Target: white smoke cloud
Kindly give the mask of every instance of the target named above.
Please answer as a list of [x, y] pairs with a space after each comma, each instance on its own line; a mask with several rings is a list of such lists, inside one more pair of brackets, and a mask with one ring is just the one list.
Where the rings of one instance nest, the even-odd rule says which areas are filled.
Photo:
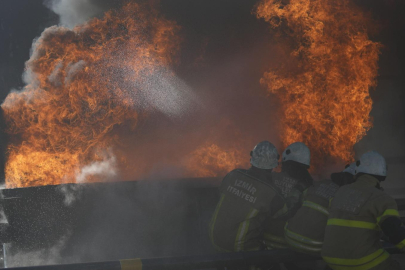
[[[26, 85], [30, 84], [34, 84], [36, 82], [38, 82], [36, 74], [30, 69], [27, 69], [27, 70], [23, 72], [22, 77], [23, 81]], [[38, 83], [37, 83], [33, 86], [35, 87], [38, 86]]]
[[69, 28], [73, 28], [77, 25], [81, 24], [94, 17], [101, 15], [105, 11], [103, 5], [100, 5], [100, 1], [88, 0], [47, 0], [44, 4], [54, 12], [60, 16], [60, 24]]
[[61, 86], [61, 82], [59, 78], [60, 76], [60, 72], [63, 66], [63, 62], [61, 60], [56, 66], [53, 71], [48, 77], [49, 81], [54, 85], [58, 87]]
[[81, 198], [83, 187], [84, 186], [76, 184], [70, 185], [72, 184], [69, 184], [65, 185], [59, 185], [57, 188], [58, 191], [61, 192], [64, 197], [64, 204], [69, 207], [70, 206], [74, 203]]
[[[4, 212], [3, 206], [1, 204], [0, 206], [0, 223], [8, 223], [7, 217], [6, 216]], [[4, 188], [5, 190], [5, 184], [1, 184], [0, 187], [0, 200], [3, 200], [4, 198], [3, 194], [2, 192]]]
[[87, 182], [88, 178], [92, 176], [96, 176], [99, 180], [105, 182], [114, 179], [118, 174], [117, 162], [116, 158], [112, 152], [113, 151], [109, 149], [104, 151], [99, 151], [99, 155], [104, 159], [102, 160], [93, 162], [87, 165], [82, 167], [76, 174], [76, 184], [69, 184], [59, 185], [57, 189], [64, 197], [64, 204], [69, 207], [77, 201], [80, 200], [82, 195], [84, 186], [80, 185]]
[[41, 265], [50, 265], [63, 263], [66, 258], [62, 257], [61, 253], [67, 242], [70, 237], [71, 233], [69, 233], [61, 238], [55, 245], [50, 248], [36, 250], [27, 252], [21, 251], [13, 252], [13, 244], [11, 243], [6, 245], [6, 260], [7, 268], [12, 267], [38, 266]]
[[96, 161], [90, 164], [91, 165], [84, 166], [76, 176], [76, 181], [77, 183], [81, 183], [85, 182], [88, 176], [96, 175], [101, 176], [102, 176], [104, 180], [107, 180], [117, 175], [117, 171], [116, 164], [117, 160], [114, 156], [106, 160], [100, 161]]
[[92, 163], [81, 168], [80, 173], [79, 171], [76, 175], [76, 183], [82, 183], [86, 182], [87, 178], [90, 176], [99, 176], [103, 179], [102, 180], [106, 181], [116, 176], [117, 175], [116, 158], [115, 156], [111, 154], [111, 151], [110, 153], [106, 153], [105, 159], [101, 161], [97, 161], [93, 162]]
[[81, 70], [85, 68], [86, 62], [83, 60], [78, 61], [80, 62], [74, 63], [70, 63], [67, 67], [67, 72], [68, 70], [65, 80], [65, 84], [66, 84], [70, 83], [76, 74]]
[[3, 206], [0, 206], [0, 224], [3, 224], [8, 223], [8, 220], [4, 212]]

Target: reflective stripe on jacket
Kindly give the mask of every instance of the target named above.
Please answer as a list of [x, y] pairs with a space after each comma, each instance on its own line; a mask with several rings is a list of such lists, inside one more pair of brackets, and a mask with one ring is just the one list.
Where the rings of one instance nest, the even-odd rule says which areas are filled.
[[242, 170], [238, 169], [231, 172], [225, 177], [220, 186], [221, 197], [213, 216], [210, 225], [210, 239], [218, 251], [238, 251], [257, 250], [262, 248], [263, 227], [263, 223], [266, 217], [278, 214], [284, 209], [284, 200], [271, 185], [270, 179], [260, 179], [251, 175], [248, 170]]
[[382, 191], [376, 188], [379, 180], [367, 174], [361, 176], [352, 184], [341, 187], [336, 193], [329, 210], [330, 214], [327, 223], [322, 251], [322, 256], [332, 269], [368, 270], [366, 269], [386, 269], [385, 265], [389, 262], [389, 254], [383, 250], [380, 241], [381, 230], [380, 225], [386, 218], [394, 216], [399, 217], [395, 200]]
[[314, 186], [309, 188], [305, 195], [305, 196], [302, 206], [292, 218], [288, 222], [285, 227], [285, 238], [290, 248], [300, 252], [319, 256], [322, 248], [324, 237], [325, 228], [326, 226], [329, 213], [329, 205], [330, 201], [334, 196], [339, 187], [339, 186], [329, 180], [324, 180], [326, 181], [319, 182]]
[[263, 235], [264, 241], [265, 244], [268, 249], [281, 249], [288, 248], [288, 244], [284, 236], [284, 227], [286, 223], [286, 219], [284, 218], [270, 218], [265, 221], [265, 230]]
[[[287, 214], [276, 218], [274, 217], [266, 219], [265, 223], [264, 236], [265, 243], [268, 249], [277, 249], [288, 248], [288, 244], [284, 236], [284, 228], [289, 217], [293, 216], [295, 211], [299, 207], [302, 202], [303, 193], [306, 187], [301, 187], [301, 184], [299, 180], [291, 177], [286, 173], [282, 173], [272, 172], [272, 181], [277, 188], [278, 188], [285, 199], [287, 208], [286, 210]], [[297, 188], [298, 185], [300, 188]]]

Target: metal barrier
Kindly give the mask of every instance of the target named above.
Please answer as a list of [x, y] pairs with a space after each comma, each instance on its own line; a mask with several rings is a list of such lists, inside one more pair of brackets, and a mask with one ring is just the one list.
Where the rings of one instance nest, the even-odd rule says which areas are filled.
[[[229, 267], [248, 268], [252, 265], [259, 266], [263, 266], [286, 262], [300, 262], [305, 261], [320, 260], [321, 258], [299, 253], [287, 249], [283, 250], [260, 251], [248, 252], [223, 253], [194, 256], [172, 257], [165, 258], [135, 259], [124, 260], [104, 262], [82, 263], [72, 264], [56, 265], [8, 268], [11, 270], [96, 270], [188, 270], [201, 269]], [[392, 254], [399, 251], [391, 246], [385, 249]]]

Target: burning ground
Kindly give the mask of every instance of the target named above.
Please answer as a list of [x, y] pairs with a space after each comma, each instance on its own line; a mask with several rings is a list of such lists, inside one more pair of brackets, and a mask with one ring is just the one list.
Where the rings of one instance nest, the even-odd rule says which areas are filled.
[[[308, 144], [313, 154], [314, 172], [320, 172], [325, 163], [332, 160], [341, 164], [353, 160], [353, 147], [371, 127], [370, 112], [372, 105], [369, 92], [376, 83], [378, 55], [381, 45], [370, 40], [367, 30], [372, 29], [370, 17], [349, 1], [316, 1], [292, 0], [287, 4], [277, 1], [268, 0], [244, 7], [248, 13], [252, 12], [251, 20], [264, 19], [265, 36], [257, 38], [257, 31], [249, 36], [255, 42], [236, 40], [240, 42], [226, 58], [218, 54], [210, 58], [205, 54], [216, 41], [215, 36], [205, 36], [197, 47], [189, 41], [187, 32], [175, 18], [167, 18], [161, 13], [159, 4], [130, 2], [107, 12], [102, 16], [77, 25], [72, 29], [56, 26], [46, 29], [33, 45], [33, 52], [26, 65], [24, 89], [10, 93], [3, 104], [8, 133], [11, 138], [8, 148], [6, 168], [6, 184], [8, 188], [17, 187], [115, 179], [130, 180], [152, 177], [205, 176], [222, 176], [231, 169], [248, 165], [249, 152], [256, 142], [266, 139], [276, 143], [281, 149], [293, 141], [302, 141]], [[217, 83], [229, 76], [228, 84]]]

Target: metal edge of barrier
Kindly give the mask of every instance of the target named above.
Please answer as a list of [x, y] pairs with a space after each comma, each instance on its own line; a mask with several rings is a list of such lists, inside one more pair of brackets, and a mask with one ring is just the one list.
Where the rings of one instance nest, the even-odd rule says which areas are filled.
[[[24, 267], [6, 268], [12, 270], [98, 270], [187, 270], [198, 269], [217, 268], [238, 266], [239, 267], [255, 265], [257, 266], [274, 264], [286, 262], [294, 262], [318, 260], [322, 258], [295, 252], [288, 249], [283, 250], [258, 251], [250, 252], [224, 253], [215, 254], [194, 256], [172, 257], [163, 258], [135, 259], [103, 262], [83, 263]], [[399, 253], [399, 250], [394, 247], [387, 247], [386, 249], [390, 254]]]

